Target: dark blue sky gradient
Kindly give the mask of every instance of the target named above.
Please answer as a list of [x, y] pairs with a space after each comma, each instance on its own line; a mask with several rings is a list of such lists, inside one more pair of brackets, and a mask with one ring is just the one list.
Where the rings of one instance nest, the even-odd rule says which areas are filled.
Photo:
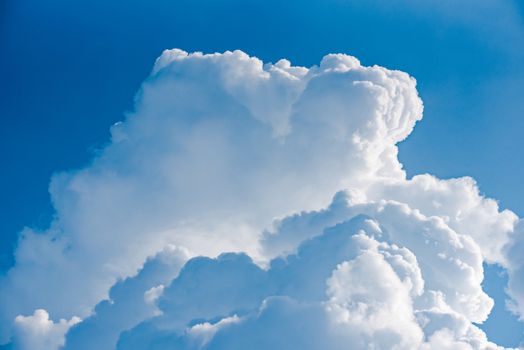
[[[376, 64], [405, 71], [417, 78], [420, 92], [425, 104], [425, 116], [412, 135], [400, 147], [400, 157], [410, 175], [428, 172], [443, 178], [470, 175], [476, 178], [482, 191], [522, 216], [524, 212], [524, 158], [524, 101], [522, 94], [524, 83], [524, 34], [522, 1], [464, 1], [457, 5], [450, 1], [427, 1], [423, 6], [417, 1], [346, 1], [340, 0], [312, 1], [162, 0], [158, 1], [46, 0], [2, 0], [0, 4], [0, 194], [0, 271], [5, 271], [12, 263], [17, 234], [23, 226], [46, 227], [53, 213], [47, 189], [52, 172], [76, 168], [87, 163], [95, 151], [107, 141], [109, 126], [122, 118], [125, 111], [133, 108], [133, 96], [163, 49], [177, 47], [190, 51], [213, 52], [239, 48], [266, 61], [274, 61], [284, 57], [299, 65], [316, 65], [325, 53], [342, 52], [354, 55], [367, 65]], [[519, 328], [498, 303], [495, 322], [505, 324], [516, 332]], [[496, 329], [488, 331], [494, 341], [515, 342], [510, 336], [497, 335]], [[500, 287], [496, 274], [488, 274], [487, 286]]]

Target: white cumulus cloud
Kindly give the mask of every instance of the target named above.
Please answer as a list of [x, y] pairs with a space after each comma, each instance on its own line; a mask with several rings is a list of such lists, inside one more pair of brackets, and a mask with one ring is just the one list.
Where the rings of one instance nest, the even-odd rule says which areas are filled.
[[[517, 215], [508, 210], [500, 211], [496, 201], [482, 196], [473, 178], [441, 179], [425, 173], [408, 179], [397, 157], [397, 143], [407, 138], [422, 115], [422, 102], [418, 96], [415, 80], [405, 73], [376, 66], [364, 67], [355, 57], [339, 54], [326, 55], [317, 67], [294, 67], [287, 59], [267, 64], [240, 51], [211, 54], [189, 53], [176, 49], [163, 52], [136, 97], [135, 107], [123, 121], [111, 126], [111, 140], [85, 168], [53, 175], [50, 190], [56, 215], [49, 228], [40, 233], [28, 227], [21, 234], [13, 268], [0, 280], [0, 342], [11, 341], [22, 349], [33, 349], [32, 338], [54, 350], [65, 343], [65, 349], [162, 349], [168, 346], [182, 349], [287, 348], [320, 349], [363, 348], [392, 349], [446, 348], [487, 349], [497, 348], [474, 323], [486, 320], [494, 302], [482, 289], [483, 262], [498, 263], [509, 271], [509, 290], [514, 311], [524, 316], [524, 287], [519, 283], [524, 264], [516, 252], [524, 240]], [[49, 317], [73, 320], [53, 323]]]
[[47, 311], [43, 309], [36, 309], [33, 315], [27, 316], [20, 315], [15, 318], [14, 323], [14, 339], [13, 343], [15, 349], [50, 350], [57, 349], [65, 343], [65, 335], [70, 327], [80, 322], [80, 318], [74, 317], [69, 320], [61, 319], [56, 323], [49, 319], [49, 315]]

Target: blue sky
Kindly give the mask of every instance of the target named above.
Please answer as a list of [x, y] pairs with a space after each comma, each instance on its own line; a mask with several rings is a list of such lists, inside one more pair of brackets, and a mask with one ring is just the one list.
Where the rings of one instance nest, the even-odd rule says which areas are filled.
[[[177, 47], [189, 51], [211, 52], [240, 49], [267, 62], [287, 58], [296, 65], [312, 66], [328, 53], [341, 52], [356, 56], [366, 65], [378, 65], [407, 72], [417, 79], [419, 93], [424, 102], [424, 117], [410, 137], [400, 145], [399, 157], [409, 175], [428, 172], [442, 178], [468, 175], [474, 177], [483, 193], [499, 200], [502, 208], [508, 208], [523, 216], [524, 140], [524, 100], [521, 96], [524, 83], [524, 4], [520, 1], [429, 1], [422, 4], [415, 1], [262, 1], [244, 2], [232, 0], [210, 1], [137, 1], [23, 1], [5, 0], [0, 5], [0, 119], [0, 155], [2, 160], [0, 209], [1, 265], [4, 272], [12, 265], [12, 253], [20, 230], [25, 226], [46, 228], [53, 214], [48, 191], [49, 179], [54, 172], [77, 168], [87, 163], [95, 152], [109, 139], [108, 127], [123, 118], [124, 112], [133, 108], [133, 96], [150, 70], [155, 59], [164, 49]], [[503, 309], [505, 276], [496, 268], [488, 267], [485, 288], [496, 301], [493, 315], [484, 326], [491, 340], [507, 345], [515, 345], [522, 340], [523, 327]]]

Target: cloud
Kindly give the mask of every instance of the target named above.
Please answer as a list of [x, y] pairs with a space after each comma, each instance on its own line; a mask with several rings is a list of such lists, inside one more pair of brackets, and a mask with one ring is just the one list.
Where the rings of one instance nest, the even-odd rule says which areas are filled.
[[[262, 243], [275, 254], [279, 246], [288, 251], [297, 243], [316, 234], [325, 228], [357, 215], [364, 214], [376, 218], [387, 233], [390, 240], [413, 251], [423, 266], [423, 274], [431, 281], [443, 273], [446, 277], [436, 289], [449, 292], [448, 301], [456, 305], [457, 310], [478, 323], [485, 320], [493, 304], [482, 291], [480, 284], [483, 279], [482, 261], [487, 259], [478, 243], [469, 235], [459, 233], [451, 228], [453, 221], [445, 217], [422, 215], [419, 209], [412, 209], [406, 204], [393, 201], [366, 202], [353, 193], [340, 192], [328, 208], [318, 212], [310, 212], [292, 216], [280, 221], [276, 232], [266, 232]], [[462, 266], [460, 270], [454, 271], [456, 265]], [[476, 226], [482, 222], [475, 222]]]
[[80, 318], [74, 317], [69, 321], [62, 319], [56, 323], [49, 319], [49, 315], [47, 311], [43, 309], [36, 309], [33, 315], [27, 316], [16, 316], [14, 323], [14, 339], [13, 343], [15, 349], [51, 350], [58, 348], [64, 344], [64, 336], [70, 327], [80, 322]]
[[507, 271], [509, 279], [507, 289], [506, 291], [510, 298], [507, 302], [508, 308], [516, 314], [522, 322], [524, 319], [524, 258], [522, 254], [524, 247], [524, 220], [520, 219], [515, 228], [515, 233], [510, 244], [506, 245], [505, 250], [505, 254], [508, 258], [509, 261]]
[[[83, 318], [66, 335], [66, 349], [98, 348], [149, 349], [176, 346], [180, 348], [244, 348], [291, 347], [336, 349], [349, 342], [357, 348], [417, 348], [462, 347], [480, 349], [495, 347], [473, 323], [485, 321], [494, 303], [482, 289], [483, 262], [498, 263], [519, 276], [518, 263], [508, 253], [523, 240], [514, 232], [519, 218], [509, 210], [500, 211], [495, 200], [484, 198], [471, 178], [441, 180], [427, 174], [407, 179], [397, 156], [397, 143], [407, 138], [422, 115], [422, 103], [417, 93], [415, 80], [405, 73], [376, 66], [364, 67], [356, 58], [342, 54], [325, 56], [318, 67], [295, 67], [285, 59], [269, 65], [240, 51], [211, 54], [191, 53], [176, 49], [163, 52], [136, 97], [134, 110], [111, 128], [111, 141], [82, 169], [54, 175], [49, 188], [57, 215], [48, 229], [41, 232], [28, 228], [23, 231], [15, 254], [16, 264], [0, 281], [0, 328], [3, 342], [19, 340], [16, 319], [28, 319], [35, 309], [45, 309], [54, 318]], [[510, 273], [510, 292], [518, 306], [521, 288]], [[71, 324], [65, 323], [60, 332], [61, 341]]]
[[158, 311], [154, 303], [162, 293], [165, 285], [169, 284], [178, 274], [180, 269], [189, 258], [189, 253], [184, 249], [172, 246], [168, 246], [147, 261], [137, 275], [118, 282], [109, 290], [109, 299], [100, 302], [94, 309], [93, 315], [85, 319], [67, 332], [67, 340], [65, 348], [77, 350], [94, 348], [92, 342], [96, 340], [96, 349], [110, 349], [114, 348], [121, 332], [135, 326], [143, 320], [157, 315]]
[[[295, 254], [273, 260], [268, 270], [262, 270], [243, 254], [226, 254], [215, 259], [196, 258], [187, 264], [181, 273], [165, 291], [158, 304], [162, 314], [144, 322], [120, 337], [117, 349], [163, 349], [168, 347], [190, 349], [265, 349], [269, 348], [342, 349], [351, 344], [354, 349], [397, 349], [438, 348], [435, 344], [445, 343], [470, 349], [496, 349], [495, 345], [488, 342], [485, 335], [462, 314], [453, 310], [461, 308], [447, 303], [449, 299], [453, 303], [454, 290], [437, 289], [446, 282], [447, 274], [460, 274], [465, 266], [458, 264], [450, 265], [447, 272], [423, 280], [424, 270], [411, 250], [387, 242], [389, 238], [377, 221], [367, 216], [359, 215], [352, 219], [326, 229], [324, 233], [302, 243]], [[441, 250], [452, 249], [453, 241], [441, 241]], [[196, 334], [195, 330], [204, 327], [213, 333]], [[437, 238], [429, 243], [434, 246]], [[434, 236], [439, 236], [437, 227]], [[235, 276], [232, 282], [228, 276]]]

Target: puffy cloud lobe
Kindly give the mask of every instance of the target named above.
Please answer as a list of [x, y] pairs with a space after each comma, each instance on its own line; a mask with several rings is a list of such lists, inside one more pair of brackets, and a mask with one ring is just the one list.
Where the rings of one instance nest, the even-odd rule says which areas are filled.
[[[414, 317], [411, 303], [409, 283], [404, 284], [392, 267], [380, 253], [372, 251], [365, 251], [355, 259], [341, 263], [327, 281], [328, 309], [335, 321], [341, 334], [358, 332], [363, 339], [355, 344], [357, 348], [365, 348], [375, 343], [377, 348], [407, 348], [414, 347], [422, 341], [423, 334]], [[396, 260], [402, 264], [406, 264], [399, 255], [395, 255]]]
[[[445, 292], [447, 296], [447, 301], [454, 309], [473, 321], [479, 322], [486, 319], [493, 304], [492, 300], [482, 291], [481, 284], [483, 279], [482, 256], [478, 245], [468, 236], [459, 234], [454, 231], [439, 217], [428, 217], [404, 204], [389, 201], [357, 203], [354, 196], [346, 192], [341, 192], [335, 196], [334, 200], [328, 209], [317, 212], [310, 212], [289, 217], [281, 222], [282, 232], [266, 233], [264, 243], [275, 246], [271, 241], [284, 242], [284, 246], [289, 249], [290, 242], [299, 242], [308, 237], [303, 235], [314, 235], [326, 228], [353, 216], [365, 214], [377, 219], [380, 224], [381, 233], [390, 241], [410, 249], [417, 258], [428, 287]], [[303, 226], [315, 227], [318, 231], [302, 231]], [[286, 234], [290, 238], [286, 241]]]
[[[442, 218], [449, 227], [459, 233], [472, 237], [482, 250], [483, 256], [489, 263], [497, 263], [507, 267], [507, 257], [506, 250], [512, 239], [511, 237], [515, 228], [518, 218], [514, 213], [508, 210], [499, 211], [497, 201], [482, 196], [474, 180], [468, 177], [445, 180], [438, 179], [431, 175], [425, 174], [416, 176], [408, 180], [376, 182], [365, 187], [365, 191], [358, 191], [352, 190], [352, 202], [391, 200], [407, 204], [427, 216], [434, 216]], [[280, 246], [280, 251], [288, 251], [298, 244], [301, 238], [297, 236], [294, 242], [290, 241], [291, 235], [287, 233], [283, 235], [272, 235], [268, 231], [264, 236], [266, 252], [270, 254], [280, 253], [275, 247]], [[301, 232], [309, 232], [318, 228], [315, 222], [308, 222]], [[276, 225], [280, 231], [287, 230], [287, 223], [277, 222]], [[271, 245], [276, 245], [273, 249]]]
[[161, 294], [165, 285], [169, 284], [178, 274], [180, 269], [189, 258], [189, 254], [186, 250], [172, 246], [167, 246], [163, 251], [148, 259], [138, 274], [117, 283], [112, 287], [109, 293], [109, 299], [101, 302], [95, 307], [93, 315], [85, 319], [70, 330], [67, 334], [67, 341], [64, 349], [80, 350], [95, 348], [92, 343], [95, 339], [97, 349], [114, 349], [120, 333], [135, 326], [143, 320], [156, 315], [158, 311], [155, 304], [156, 300]]
[[[515, 311], [522, 312], [524, 289], [518, 282], [523, 263], [512, 255], [524, 240], [516, 227], [518, 219], [510, 210], [500, 211], [496, 202], [482, 196], [471, 178], [441, 180], [426, 174], [407, 179], [398, 160], [396, 144], [407, 137], [423, 113], [414, 80], [405, 73], [376, 66], [364, 68], [354, 56], [326, 55], [318, 67], [294, 67], [285, 59], [269, 65], [240, 51], [206, 55], [175, 50], [164, 51], [136, 97], [135, 110], [111, 128], [111, 142], [83, 169], [54, 175], [50, 187], [56, 218], [45, 232], [24, 229], [15, 255], [17, 264], [0, 281], [0, 329], [3, 342], [18, 331], [14, 318], [43, 307], [54, 317], [84, 317], [67, 335], [65, 348], [115, 348], [127, 349], [182, 348], [269, 348], [340, 349], [350, 342], [356, 348], [494, 348], [483, 333], [470, 322], [483, 322], [494, 303], [481, 289], [483, 261], [500, 264], [508, 269]], [[53, 332], [39, 333], [35, 327], [25, 329], [57, 340]], [[182, 266], [189, 254], [198, 256]]]
[[49, 315], [47, 311], [43, 309], [36, 309], [33, 315], [27, 316], [16, 316], [14, 324], [14, 342], [13, 340], [14, 349], [52, 350], [57, 349], [64, 344], [66, 333], [70, 327], [80, 322], [79, 318], [73, 317], [70, 321], [63, 319], [56, 323], [49, 319]]
[[415, 176], [407, 181], [400, 181], [384, 182], [368, 189], [368, 198], [373, 200], [390, 199], [405, 203], [429, 216], [439, 216], [455, 231], [472, 237], [481, 248], [484, 258], [490, 263], [496, 263], [507, 266], [507, 259], [504, 250], [511, 240], [511, 236], [518, 219], [516, 215], [509, 210], [500, 211], [496, 201], [481, 195], [474, 179], [466, 177], [445, 180], [441, 180], [428, 174]]

